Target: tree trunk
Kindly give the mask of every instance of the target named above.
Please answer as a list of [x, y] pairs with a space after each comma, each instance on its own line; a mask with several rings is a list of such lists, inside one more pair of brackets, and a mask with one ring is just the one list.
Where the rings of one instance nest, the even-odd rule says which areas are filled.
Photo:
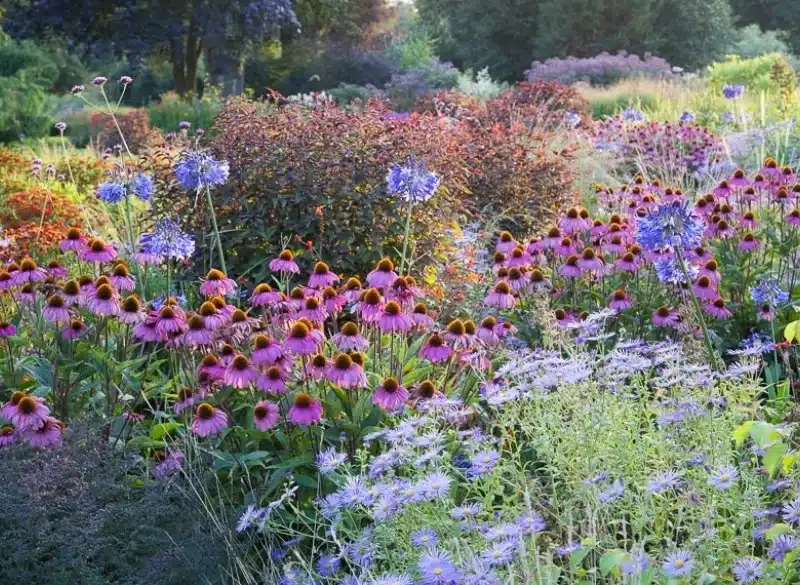
[[207, 46], [205, 51], [206, 63], [210, 84], [221, 88], [223, 95], [241, 95], [244, 90], [243, 60], [238, 51], [229, 48], [225, 42], [219, 45]]
[[188, 96], [194, 93], [196, 89], [196, 81], [198, 64], [201, 53], [202, 40], [197, 38], [192, 31], [187, 37], [185, 47], [182, 38], [173, 39], [171, 46], [171, 56], [174, 86], [176, 93], [182, 97]]

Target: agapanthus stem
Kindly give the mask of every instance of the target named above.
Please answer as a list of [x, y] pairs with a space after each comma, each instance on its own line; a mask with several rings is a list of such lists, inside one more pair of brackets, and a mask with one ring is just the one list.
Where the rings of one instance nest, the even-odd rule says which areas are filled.
[[[412, 201], [409, 200], [406, 220], [403, 244], [403, 249], [401, 259], [401, 263], [399, 271], [399, 275], [402, 276], [406, 262], [406, 256], [407, 252], [410, 233], [410, 229], [413, 205]], [[409, 262], [409, 272], [410, 270], [410, 260]]]
[[680, 252], [676, 251], [677, 260], [685, 280], [688, 285], [689, 293], [692, 300], [693, 306], [703, 334], [704, 340], [711, 362], [712, 367], [716, 370], [720, 369], [714, 347], [710, 337], [708, 329], [702, 314], [702, 310], [698, 299], [691, 285], [691, 280]]
[[211, 189], [206, 185], [207, 204], [208, 202], [209, 211], [216, 240], [220, 263], [223, 272], [227, 274], [226, 266], [222, 244], [217, 222], [210, 190]]

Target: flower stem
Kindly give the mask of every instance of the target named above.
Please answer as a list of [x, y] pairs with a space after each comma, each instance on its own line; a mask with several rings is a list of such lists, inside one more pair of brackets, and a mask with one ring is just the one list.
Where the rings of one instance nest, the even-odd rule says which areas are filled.
[[[406, 256], [407, 252], [410, 233], [410, 229], [413, 205], [413, 203], [409, 199], [405, 227], [403, 245], [403, 249], [401, 259], [401, 263], [399, 272], [399, 276], [402, 276], [406, 262]], [[409, 272], [410, 270], [410, 262], [409, 260]]]
[[694, 309], [702, 331], [706, 348], [708, 352], [712, 367], [716, 370], [720, 369], [716, 354], [704, 319], [701, 310], [700, 303], [691, 286], [691, 280], [680, 252], [676, 251], [678, 263], [688, 286]]
[[227, 272], [224, 255], [222, 244], [212, 200], [210, 189], [207, 185], [206, 187], [207, 203], [208, 203], [209, 211], [216, 240], [218, 253], [220, 258], [220, 264], [223, 272], [227, 275]]

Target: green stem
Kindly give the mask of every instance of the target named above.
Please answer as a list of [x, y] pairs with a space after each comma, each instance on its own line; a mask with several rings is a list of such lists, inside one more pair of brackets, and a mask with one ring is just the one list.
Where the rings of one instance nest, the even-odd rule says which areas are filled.
[[704, 340], [713, 367], [716, 371], [720, 369], [712, 342], [704, 319], [701, 310], [700, 304], [691, 286], [691, 280], [680, 252], [676, 251], [677, 260], [689, 289], [690, 296], [692, 300], [693, 306], [703, 334]]
[[[402, 276], [406, 261], [406, 257], [408, 246], [412, 213], [413, 205], [409, 199], [405, 227], [403, 245], [399, 275]], [[409, 272], [410, 270], [410, 261], [409, 263]]]
[[217, 249], [219, 255], [221, 268], [224, 273], [227, 274], [227, 272], [224, 255], [220, 234], [218, 227], [216, 216], [211, 195], [210, 188], [206, 185], [207, 204], [208, 202], [209, 211], [212, 222], [213, 229], [216, 237]]

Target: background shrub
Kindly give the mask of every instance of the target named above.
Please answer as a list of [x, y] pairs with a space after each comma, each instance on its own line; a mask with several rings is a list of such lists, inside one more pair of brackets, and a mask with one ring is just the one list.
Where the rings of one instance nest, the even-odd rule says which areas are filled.
[[223, 547], [212, 539], [212, 532], [178, 490], [145, 483], [129, 472], [135, 461], [121, 460], [109, 453], [93, 428], [85, 423], [78, 423], [69, 429], [64, 446], [60, 450], [33, 452], [30, 448], [14, 445], [0, 452], [4, 478], [0, 492], [0, 546], [4, 552], [0, 559], [0, 583], [76, 584], [88, 585], [187, 585], [201, 582], [211, 584], [219, 582], [216, 570]]
[[416, 100], [422, 96], [440, 90], [452, 89], [458, 84], [459, 76], [458, 70], [453, 67], [452, 63], [439, 61], [436, 57], [424, 63], [417, 67], [398, 73], [393, 74], [390, 81], [385, 85], [385, 95], [399, 111], [406, 111], [412, 108]]
[[747, 91], [752, 92], [779, 88], [771, 82], [771, 73], [775, 63], [787, 63], [787, 58], [778, 52], [745, 59], [732, 55], [723, 61], [712, 63], [708, 69], [708, 79], [711, 86], [717, 90], [721, 90], [722, 86], [727, 83], [741, 84], [745, 86]]
[[530, 69], [526, 71], [526, 77], [529, 81], [542, 80], [556, 81], [569, 85], [579, 80], [596, 85], [608, 85], [624, 79], [637, 78], [663, 79], [672, 77], [671, 65], [661, 58], [646, 54], [644, 58], [621, 51], [614, 55], [604, 52], [594, 57], [586, 58], [551, 58], [544, 61], [534, 61]]
[[213, 125], [213, 119], [221, 109], [222, 104], [215, 92], [208, 92], [201, 98], [194, 97], [182, 98], [172, 91], [161, 96], [161, 101], [146, 108], [150, 125], [165, 132], [173, 132], [177, 130], [179, 122], [186, 121], [191, 122], [192, 128], [210, 129]]

